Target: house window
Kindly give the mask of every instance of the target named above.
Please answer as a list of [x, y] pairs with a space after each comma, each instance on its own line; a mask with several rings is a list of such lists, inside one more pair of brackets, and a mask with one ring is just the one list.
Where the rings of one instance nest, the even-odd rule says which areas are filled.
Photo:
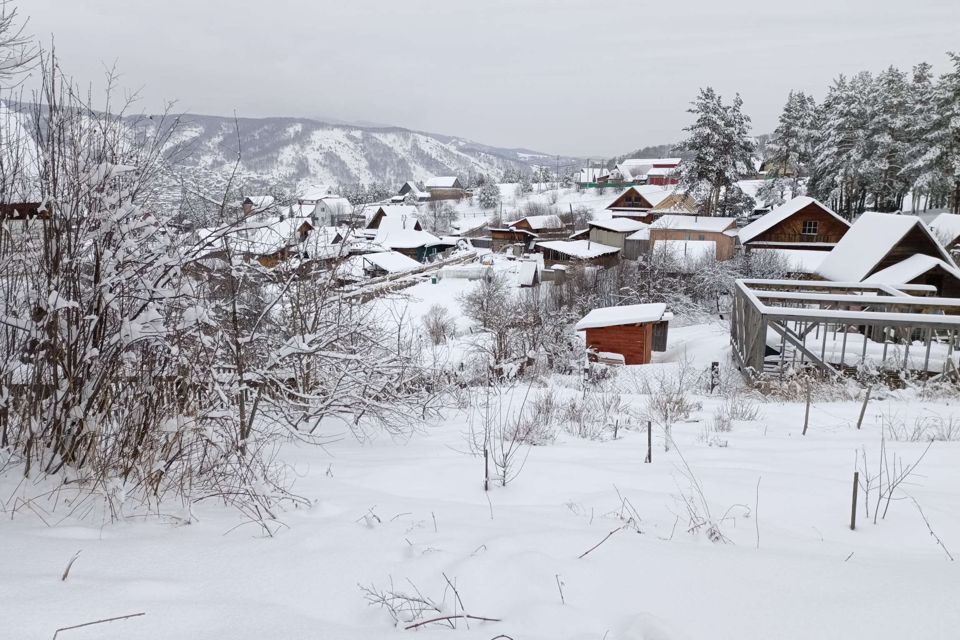
[[802, 225], [802, 235], [818, 235], [818, 221], [814, 220], [805, 220]]
[[704, 241], [705, 239], [705, 235], [703, 234], [699, 234], [699, 239], [700, 241]]

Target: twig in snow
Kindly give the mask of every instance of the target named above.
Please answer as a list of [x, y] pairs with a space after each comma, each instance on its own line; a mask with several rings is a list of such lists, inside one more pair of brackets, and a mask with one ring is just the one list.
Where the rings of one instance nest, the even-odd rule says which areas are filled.
[[64, 570], [61, 577], [61, 581], [65, 581], [67, 579], [71, 569], [74, 563], [77, 559], [82, 551], [82, 549], [77, 551], [69, 561]]
[[757, 483], [756, 488], [756, 493], [754, 515], [756, 534], [756, 548], [759, 549], [760, 545], [759, 518], [759, 489], [762, 476], [760, 476]]
[[457, 619], [474, 620], [490, 622], [500, 622], [500, 619], [491, 618], [466, 614], [460, 614], [456, 615], [450, 615], [433, 618], [421, 621], [404, 627], [405, 631], [416, 628], [429, 624], [437, 622], [450, 622]]
[[954, 558], [940, 538], [934, 531], [917, 500], [911, 496], [908, 496], [917, 508], [931, 536], [935, 539], [937, 543], [944, 551], [950, 561], [954, 561]]
[[60, 632], [72, 630], [94, 625], [106, 623], [138, 617], [146, 615], [144, 611], [138, 613], [97, 620], [89, 622], [56, 629], [52, 639], [55, 640]]
[[559, 574], [555, 574], [556, 581], [561, 599], [561, 603], [565, 605], [565, 600], [562, 587], [563, 583], [561, 579]]
[[587, 550], [578, 557], [578, 559], [581, 559], [600, 546], [606, 541], [613, 535], [627, 526], [626, 524], [625, 524], [609, 532], [602, 540], [592, 547]]

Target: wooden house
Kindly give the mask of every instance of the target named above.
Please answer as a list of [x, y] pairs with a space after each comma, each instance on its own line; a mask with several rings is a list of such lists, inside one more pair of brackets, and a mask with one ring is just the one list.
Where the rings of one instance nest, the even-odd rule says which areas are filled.
[[382, 248], [403, 254], [422, 263], [443, 250], [447, 245], [439, 238], [423, 230], [416, 218], [405, 215], [386, 215], [379, 218], [378, 225], [373, 231], [372, 242]]
[[862, 214], [824, 260], [817, 271], [819, 277], [836, 282], [870, 282], [874, 284], [903, 285], [932, 285], [941, 297], [960, 297], [960, 270], [954, 260], [918, 216], [867, 212]]
[[960, 214], [942, 213], [935, 218], [929, 225], [930, 229], [948, 252], [954, 253], [960, 251]]
[[[410, 220], [410, 228], [417, 231], [422, 231], [423, 228], [418, 218], [418, 208], [412, 205], [382, 205], [377, 207], [366, 226], [366, 229], [371, 230], [378, 229], [381, 225], [386, 217], [396, 218], [402, 220]], [[404, 227], [409, 226], [404, 223]]]
[[714, 255], [715, 259], [719, 261], [728, 260], [734, 258], [736, 238], [732, 231], [735, 227], [735, 218], [668, 214], [660, 217], [650, 225], [649, 230], [650, 249], [655, 250], [658, 242], [675, 241], [712, 242], [715, 246]]
[[679, 166], [681, 162], [681, 158], [630, 158], [616, 164], [608, 178], [609, 183], [627, 186], [633, 185], [656, 184], [664, 185], [675, 184], [679, 181]]
[[595, 220], [589, 222], [588, 239], [593, 242], [624, 249], [626, 238], [640, 230], [648, 228], [648, 224], [628, 218], [613, 218], [606, 220]]
[[454, 176], [444, 176], [431, 178], [425, 182], [425, 189], [430, 195], [430, 200], [458, 200], [467, 196], [466, 192], [458, 178]]
[[808, 196], [801, 196], [792, 199], [739, 230], [738, 235], [740, 244], [746, 251], [762, 248], [817, 250], [829, 251], [841, 240], [850, 228], [850, 224], [830, 209], [818, 201]]
[[606, 184], [610, 174], [609, 170], [604, 167], [587, 167], [579, 170], [574, 177], [574, 181], [579, 188], [594, 188]]
[[411, 181], [406, 181], [401, 187], [396, 195], [391, 198], [391, 201], [397, 203], [403, 203], [409, 196], [418, 202], [425, 202], [431, 199], [431, 194], [427, 191], [421, 191], [417, 185], [417, 184]]
[[532, 248], [534, 241], [546, 239], [567, 239], [569, 231], [558, 215], [537, 215], [535, 216], [528, 216], [509, 223], [504, 227], [490, 229], [493, 251], [498, 252], [508, 245], [522, 245], [525, 250]]
[[686, 196], [672, 188], [667, 188], [655, 185], [630, 186], [616, 198], [607, 208], [613, 217], [624, 217], [650, 224], [664, 213], [694, 213], [696, 209], [696, 203], [691, 197]]
[[602, 308], [594, 309], [576, 324], [576, 331], [585, 331], [586, 344], [599, 360], [614, 360], [605, 354], [616, 354], [622, 357], [623, 363], [628, 365], [647, 364], [651, 361], [652, 351], [666, 351], [668, 321], [672, 319], [672, 314], [667, 312], [665, 304], [655, 303]]

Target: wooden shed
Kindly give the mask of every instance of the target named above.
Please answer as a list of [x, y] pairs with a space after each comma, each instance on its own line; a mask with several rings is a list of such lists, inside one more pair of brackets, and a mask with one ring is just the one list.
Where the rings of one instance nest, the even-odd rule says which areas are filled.
[[586, 346], [601, 359], [603, 354], [620, 354], [627, 365], [647, 364], [651, 361], [652, 351], [666, 351], [667, 326], [673, 315], [666, 311], [666, 305], [661, 303], [596, 308], [578, 322], [575, 329], [586, 332]]

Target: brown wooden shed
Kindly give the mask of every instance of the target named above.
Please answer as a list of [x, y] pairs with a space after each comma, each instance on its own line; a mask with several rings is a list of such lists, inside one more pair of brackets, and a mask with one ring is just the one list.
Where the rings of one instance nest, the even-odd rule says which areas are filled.
[[625, 365], [647, 364], [651, 361], [652, 351], [666, 351], [667, 325], [673, 314], [666, 312], [666, 305], [661, 303], [644, 304], [599, 308], [593, 310], [576, 324], [577, 331], [585, 331], [587, 347], [601, 358], [601, 354], [613, 353], [621, 355]]

